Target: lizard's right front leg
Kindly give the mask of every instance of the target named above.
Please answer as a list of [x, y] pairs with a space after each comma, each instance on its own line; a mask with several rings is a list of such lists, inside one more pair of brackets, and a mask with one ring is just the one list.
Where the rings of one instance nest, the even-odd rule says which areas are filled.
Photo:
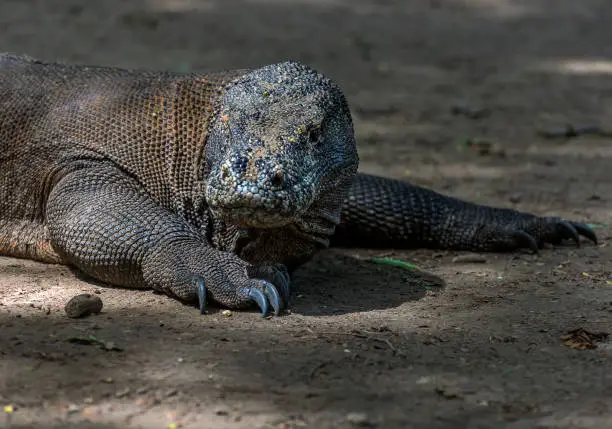
[[213, 248], [199, 231], [180, 217], [156, 203], [136, 181], [115, 167], [98, 165], [67, 173], [54, 187], [50, 193], [46, 208], [46, 220], [53, 247], [68, 261], [87, 274], [99, 280], [119, 286], [152, 289], [166, 293], [184, 301], [198, 302], [202, 313], [205, 309], [207, 296], [220, 304], [232, 308], [244, 308], [256, 302], [265, 317], [270, 304], [277, 316], [288, 300], [288, 279], [280, 275], [274, 278], [283, 280], [274, 284], [268, 280], [249, 278], [249, 272], [257, 272], [256, 268], [234, 254]]

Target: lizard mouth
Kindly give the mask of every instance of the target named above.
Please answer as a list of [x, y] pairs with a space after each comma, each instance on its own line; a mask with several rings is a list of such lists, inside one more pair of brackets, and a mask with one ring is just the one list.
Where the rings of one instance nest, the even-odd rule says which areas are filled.
[[261, 188], [254, 185], [238, 184], [239, 185], [221, 183], [216, 180], [212, 180], [207, 187], [205, 198], [209, 208], [214, 215], [242, 228], [258, 228], [265, 229], [282, 227], [294, 222], [306, 211], [314, 197], [313, 186], [304, 186], [294, 185], [289, 189], [276, 189]]
[[225, 208], [212, 209], [213, 213], [229, 221], [236, 226], [243, 228], [262, 228], [262, 229], [283, 227], [295, 221], [294, 213], [290, 212], [286, 212], [281, 209], [274, 210], [259, 208], [235, 207]]

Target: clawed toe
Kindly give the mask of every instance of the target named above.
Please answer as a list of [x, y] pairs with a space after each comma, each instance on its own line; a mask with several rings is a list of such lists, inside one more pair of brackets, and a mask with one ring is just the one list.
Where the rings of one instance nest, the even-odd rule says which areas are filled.
[[534, 238], [529, 234], [520, 230], [513, 233], [518, 248], [527, 248], [537, 254], [539, 250], [538, 244]]
[[284, 302], [275, 286], [268, 282], [264, 281], [260, 281], [260, 287], [251, 287], [248, 293], [248, 298], [252, 301], [257, 304], [261, 311], [263, 317], [267, 317], [269, 306], [272, 306], [275, 316], [278, 316], [284, 307]]
[[[287, 275], [281, 271], [275, 277], [278, 287], [268, 281], [260, 279], [251, 279], [249, 286], [241, 287], [236, 291], [238, 300], [237, 307], [244, 307], [254, 303], [258, 306], [262, 313], [262, 317], [266, 317], [270, 311], [277, 317], [287, 306], [287, 300], [285, 297], [289, 290], [289, 280]], [[197, 298], [195, 305], [199, 310], [201, 314], [205, 314], [207, 307], [207, 297], [208, 291], [205, 285], [204, 279], [196, 277], [193, 282], [194, 294]]]
[[597, 238], [595, 232], [587, 225], [582, 223], [570, 221], [558, 218], [548, 218], [548, 223], [549, 221], [553, 228], [547, 235], [547, 241], [553, 244], [558, 244], [565, 240], [570, 240], [574, 242], [577, 247], [580, 247], [580, 236], [583, 236], [591, 241], [595, 244], [597, 244]]
[[580, 239], [579, 235], [577, 231], [572, 224], [566, 221], [559, 221], [557, 224], [557, 229], [559, 232], [558, 238], [561, 240], [565, 240], [566, 239], [574, 241], [577, 247], [580, 247]]
[[266, 316], [268, 311], [268, 300], [266, 296], [262, 290], [255, 288], [251, 288], [248, 294], [249, 299], [256, 303], [261, 310], [262, 314], [262, 318]]
[[290, 289], [290, 278], [289, 274], [285, 271], [278, 270], [274, 277], [274, 284], [278, 288], [278, 292], [282, 299], [284, 307], [289, 307]]
[[274, 315], [277, 316], [280, 314], [281, 306], [283, 302], [276, 288], [270, 284], [266, 283], [264, 286], [264, 293], [274, 310]]
[[571, 223], [571, 224], [578, 234], [583, 236], [590, 240], [591, 240], [596, 246], [598, 242], [597, 237], [594, 231], [587, 225], [582, 223], [572, 222]]
[[588, 225], [581, 223], [572, 221], [568, 221], [558, 217], [551, 217], [541, 218], [535, 217], [526, 222], [519, 222], [506, 229], [505, 233], [499, 233], [499, 231], [493, 234], [494, 240], [497, 244], [496, 249], [506, 250], [530, 249], [536, 255], [545, 244], [557, 245], [568, 240], [574, 243], [577, 247], [581, 247], [581, 235], [597, 244], [597, 238], [594, 232]]
[[200, 278], [195, 280], [195, 291], [198, 299], [197, 303], [200, 313], [201, 314], [205, 314], [206, 310], [206, 292], [205, 283], [203, 279]]

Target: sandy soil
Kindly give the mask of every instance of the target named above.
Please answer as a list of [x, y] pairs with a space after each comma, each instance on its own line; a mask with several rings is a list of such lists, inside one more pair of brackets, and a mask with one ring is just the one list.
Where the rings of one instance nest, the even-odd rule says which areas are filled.
[[[355, 115], [363, 171], [401, 177], [462, 198], [599, 224], [600, 246], [566, 247], [545, 250], [537, 258], [526, 253], [486, 255], [486, 263], [453, 263], [456, 252], [339, 250], [327, 251], [296, 274], [298, 294], [289, 316], [264, 321], [255, 313], [234, 313], [230, 318], [215, 310], [202, 318], [195, 310], [157, 294], [102, 288], [66, 268], [0, 257], [0, 405], [13, 404], [12, 428], [280, 428], [601, 428], [612, 427], [612, 340], [585, 351], [568, 348], [559, 338], [571, 329], [612, 332], [611, 229], [607, 226], [612, 220], [612, 143], [609, 137], [592, 135], [566, 139], [545, 139], [538, 132], [565, 128], [566, 124], [608, 126], [612, 107], [612, 3], [605, 0], [479, 0], [293, 1], [149, 0], [84, 2], [75, 0], [5, 0], [0, 2], [0, 49], [45, 59], [176, 70], [206, 70], [259, 65], [291, 58], [306, 61], [343, 85]], [[67, 319], [62, 307], [73, 294], [97, 292], [104, 302], [103, 314], [80, 320]], [[420, 273], [369, 263], [369, 256], [392, 256], [421, 266]], [[485, 155], [469, 149], [464, 142], [470, 138], [486, 139], [496, 145]], [[72, 338], [92, 336], [104, 342], [105, 348], [71, 342]]]

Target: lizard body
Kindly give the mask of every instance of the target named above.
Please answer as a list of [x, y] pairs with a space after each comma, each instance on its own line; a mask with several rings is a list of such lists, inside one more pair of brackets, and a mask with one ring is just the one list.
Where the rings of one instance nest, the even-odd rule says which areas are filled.
[[525, 246], [535, 250], [546, 242], [557, 243], [583, 235], [596, 242], [595, 234], [584, 224], [466, 202], [400, 181], [357, 173], [358, 158], [349, 106], [337, 84], [302, 63], [286, 62], [255, 69], [202, 74], [184, 74], [45, 63], [23, 56], [1, 55], [0, 66], [0, 254], [74, 266], [94, 278], [118, 286], [155, 289], [185, 301], [195, 301], [203, 312], [208, 299], [232, 308], [244, 308], [256, 303], [265, 315], [271, 306], [276, 314], [288, 306], [290, 273], [328, 245], [423, 247], [509, 252]]

